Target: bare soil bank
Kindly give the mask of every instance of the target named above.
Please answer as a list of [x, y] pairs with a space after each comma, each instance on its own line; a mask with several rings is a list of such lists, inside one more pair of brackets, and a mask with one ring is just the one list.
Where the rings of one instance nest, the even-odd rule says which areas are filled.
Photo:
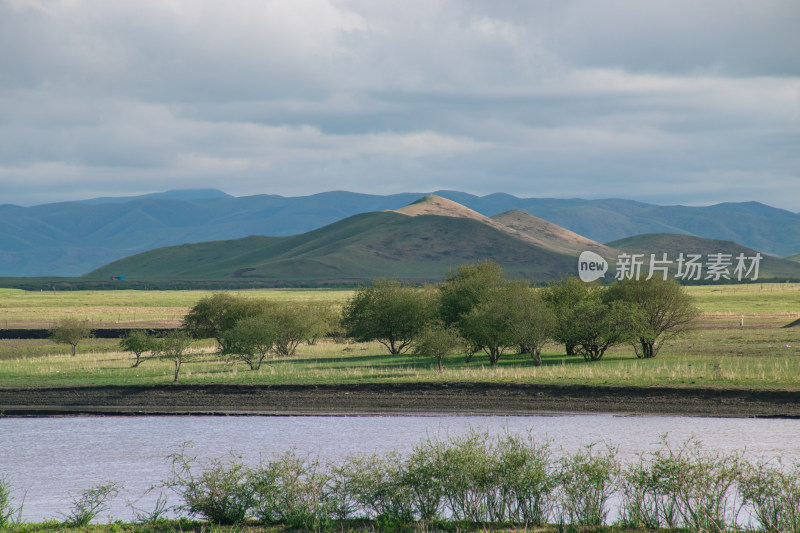
[[458, 383], [446, 384], [281, 385], [180, 385], [83, 387], [26, 389], [0, 388], [0, 416], [55, 416], [89, 414], [100, 415], [324, 415], [481, 414], [514, 415], [560, 413], [600, 413], [734, 417], [771, 417], [800, 418], [800, 391], [728, 390], [724, 389], [562, 386], [507, 384]]

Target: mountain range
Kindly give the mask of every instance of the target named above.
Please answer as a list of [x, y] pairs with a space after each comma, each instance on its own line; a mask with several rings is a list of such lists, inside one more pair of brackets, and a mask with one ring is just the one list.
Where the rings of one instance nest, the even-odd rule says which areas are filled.
[[[360, 283], [380, 276], [418, 282], [435, 282], [459, 265], [490, 259], [503, 265], [508, 276], [524, 278], [541, 283], [577, 274], [578, 256], [586, 250], [601, 254], [612, 266], [606, 277], [614, 277], [613, 263], [622, 252], [715, 253], [755, 256], [755, 251], [729, 241], [716, 241], [693, 236], [652, 234], [619, 241], [610, 246], [603, 245], [554, 224], [521, 211], [513, 210], [488, 217], [455, 202], [435, 195], [427, 195], [402, 208], [359, 214], [306, 233], [284, 237], [253, 236], [239, 239], [204, 242], [165, 247], [131, 256], [111, 263], [86, 275], [83, 279], [100, 281], [124, 275], [128, 282], [170, 283], [175, 281], [197, 283], [224, 281], [239, 284], [250, 282], [271, 285], [302, 285]], [[759, 274], [761, 278], [800, 279], [800, 263], [778, 258], [764, 257]]]
[[[95, 270], [110, 262], [145, 251], [173, 245], [260, 236], [296, 238], [354, 215], [401, 209], [419, 199], [422, 193], [404, 193], [384, 196], [335, 191], [299, 197], [268, 195], [233, 197], [217, 190], [187, 190], [132, 197], [106, 198], [23, 207], [6, 204], [0, 206], [0, 276], [76, 276]], [[500, 193], [480, 197], [457, 191], [436, 191], [436, 196], [456, 202], [484, 217], [504, 216], [495, 222], [524, 234], [523, 224], [536, 224], [526, 219], [514, 221], [523, 212], [559, 227], [564, 243], [569, 240], [564, 232], [594, 241], [597, 245], [642, 234], [669, 233], [732, 241], [767, 254], [786, 256], [800, 252], [800, 215], [754, 202], [726, 203], [704, 207], [662, 206], [620, 199], [597, 200], [522, 198]]]

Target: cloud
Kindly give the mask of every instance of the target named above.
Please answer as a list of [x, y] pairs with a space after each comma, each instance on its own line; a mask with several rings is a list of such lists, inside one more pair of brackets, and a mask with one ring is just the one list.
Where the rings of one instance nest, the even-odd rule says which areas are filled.
[[530, 2], [317, 0], [276, 1], [146, 0], [0, 0], [0, 175], [5, 201], [27, 204], [70, 198], [151, 192], [170, 188], [217, 187], [233, 194], [303, 194], [338, 188], [380, 193], [443, 188], [540, 196], [628, 197], [652, 202], [705, 203], [756, 199], [798, 211], [800, 158], [797, 152], [800, 121], [800, 7], [793, 0], [691, 2], [687, 0]]

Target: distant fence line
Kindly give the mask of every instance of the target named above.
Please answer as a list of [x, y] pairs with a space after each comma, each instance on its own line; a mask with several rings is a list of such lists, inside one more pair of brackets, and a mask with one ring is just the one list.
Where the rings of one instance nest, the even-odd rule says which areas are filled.
[[[49, 338], [50, 333], [50, 329], [0, 329], [0, 340], [16, 340], [45, 339]], [[116, 339], [124, 337], [131, 331], [138, 329], [143, 329], [152, 334], [162, 334], [175, 328], [103, 328], [101, 329], [92, 329], [92, 336], [95, 338], [108, 339]]]

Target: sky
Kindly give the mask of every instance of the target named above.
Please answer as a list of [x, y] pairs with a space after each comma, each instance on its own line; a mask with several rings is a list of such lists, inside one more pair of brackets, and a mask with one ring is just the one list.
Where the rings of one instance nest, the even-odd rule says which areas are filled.
[[378, 194], [452, 189], [482, 195], [499, 191], [525, 197], [584, 198], [624, 198], [660, 204], [706, 205], [726, 201], [756, 201], [800, 212], [800, 3], [796, 0], [389, 0], [0, 0], [0, 202], [22, 205], [193, 188], [216, 188], [236, 196], [257, 194], [304, 195], [336, 189]]

